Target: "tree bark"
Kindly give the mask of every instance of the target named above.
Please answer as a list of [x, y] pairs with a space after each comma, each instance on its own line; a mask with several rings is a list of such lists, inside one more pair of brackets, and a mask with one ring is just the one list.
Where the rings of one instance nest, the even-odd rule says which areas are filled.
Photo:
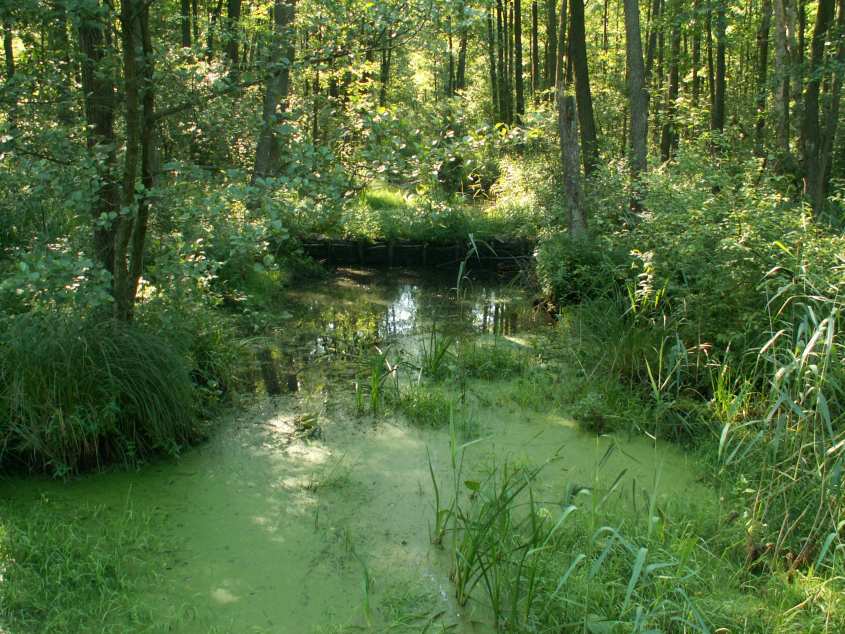
[[502, 0], [496, 0], [497, 44], [497, 67], [498, 75], [496, 84], [497, 86], [497, 97], [499, 121], [507, 121], [507, 115], [506, 95], [507, 85], [506, 77], [507, 73], [506, 64], [506, 51], [505, 53], [506, 42], [504, 34], [503, 13], [503, 9]]
[[817, 216], [821, 213], [824, 200], [824, 174], [821, 156], [821, 136], [819, 100], [825, 61], [825, 43], [834, 20], [834, 0], [819, 0], [815, 26], [811, 42], [809, 75], [804, 96], [802, 129], [801, 134], [802, 164], [804, 180], [804, 193], [810, 201], [814, 212]]
[[546, 62], [544, 72], [544, 87], [548, 89], [555, 85], [557, 59], [558, 61], [558, 27], [555, 6], [556, 0], [546, 0]]
[[554, 86], [557, 88], [563, 85], [566, 77], [566, 71], [569, 61], [569, 56], [566, 55], [566, 38], [569, 12], [568, 11], [567, 0], [561, 0], [559, 15], [559, 21], [557, 31], [557, 41], [556, 48], [557, 54], [555, 62]]
[[498, 80], [498, 73], [496, 59], [497, 54], [494, 33], [492, 9], [488, 9], [487, 16], [487, 37], [488, 59], [492, 105], [492, 109], [494, 122], [498, 122], [500, 118], [500, 114], [499, 105], [500, 107]]
[[570, 7], [571, 27], [571, 35], [569, 50], [574, 64], [577, 107], [580, 128], [584, 170], [585, 175], [589, 177], [594, 171], [598, 163], [598, 144], [590, 82], [586, 43], [584, 5], [584, 0], [572, 0]]
[[116, 174], [116, 143], [114, 124], [116, 104], [114, 79], [111, 74], [110, 62], [107, 58], [103, 14], [108, 14], [108, 8], [99, 4], [93, 5], [78, 5], [79, 44], [82, 57], [81, 66], [82, 89], [86, 121], [86, 143], [97, 167], [99, 185], [92, 207], [93, 243], [95, 259], [108, 271], [114, 275], [114, 241], [116, 220], [120, 207], [120, 192]]
[[701, 62], [701, 44], [700, 21], [700, 0], [694, 0], [693, 7], [692, 30], [692, 57], [691, 61], [692, 67], [692, 91], [691, 102], [694, 109], [698, 109], [700, 101], [701, 79], [699, 73]]
[[5, 62], [6, 80], [8, 82], [15, 76], [15, 65], [13, 41], [13, 33], [10, 21], [6, 18], [3, 22], [3, 42]]
[[460, 29], [459, 44], [458, 62], [456, 78], [456, 88], [459, 92], [465, 90], [467, 86], [466, 74], [468, 45], [468, 29], [462, 24]]
[[226, 39], [226, 54], [227, 62], [232, 70], [236, 72], [239, 66], [240, 35], [239, 37], [241, 14], [241, 0], [227, 0]]
[[587, 232], [587, 221], [584, 206], [584, 199], [580, 175], [578, 129], [575, 99], [564, 92], [564, 84], [558, 88], [558, 120], [564, 200], [567, 211], [568, 228], [571, 238], [583, 238]]
[[757, 93], [756, 98], [757, 120], [755, 128], [755, 151], [758, 157], [765, 157], [765, 149], [766, 105], [767, 102], [769, 41], [771, 27], [772, 7], [772, 0], [762, 0], [760, 23], [757, 34]]
[[295, 0], [275, 0], [273, 11], [274, 34], [268, 67], [268, 74], [265, 81], [265, 91], [262, 110], [262, 125], [256, 149], [256, 156], [252, 178], [253, 185], [259, 178], [267, 178], [275, 173], [274, 157], [279, 153], [279, 141], [276, 128], [280, 114], [279, 110], [284, 111], [290, 84], [291, 61], [294, 55], [294, 35], [292, 31], [295, 14]]
[[181, 44], [183, 48], [191, 48], [191, 25], [190, 6], [191, 0], [181, 0], [180, 11], [181, 37]]
[[515, 82], [516, 104], [516, 121], [521, 124], [525, 111], [524, 85], [523, 62], [522, 29], [522, 13], [521, 0], [514, 0], [514, 66]]
[[716, 67], [714, 101], [711, 120], [711, 130], [724, 131], [726, 106], [726, 30], [727, 26], [725, 0], [718, 0], [716, 18]]
[[641, 211], [640, 197], [638, 190], [640, 177], [647, 169], [648, 100], [648, 94], [645, 82], [645, 70], [642, 49], [639, 6], [637, 0], [624, 0], [626, 43], [626, 55], [629, 69], [628, 86], [630, 109], [630, 130], [631, 146], [630, 163], [631, 175], [634, 186], [631, 203], [632, 211]]
[[531, 72], [532, 82], [531, 87], [532, 91], [532, 95], [537, 93], [540, 89], [539, 43], [538, 22], [538, 3], [534, 0], [531, 5]]
[[675, 120], [677, 98], [678, 100], [680, 78], [679, 67], [681, 52], [681, 16], [679, 10], [679, 4], [675, 1], [671, 15], [672, 22], [671, 33], [669, 73], [669, 80], [666, 109], [661, 138], [661, 159], [664, 163], [670, 160], [674, 154], [677, 144], [678, 137]]
[[777, 145], [781, 170], [786, 170], [795, 163], [792, 157], [790, 120], [791, 80], [791, 72], [792, 49], [790, 44], [788, 4], [791, 0], [774, 0], [775, 34], [775, 43], [774, 68], [776, 81], [774, 99], [774, 106], [777, 122]]
[[834, 143], [836, 139], [839, 118], [840, 104], [843, 80], [843, 72], [845, 72], [845, 0], [838, 0], [837, 19], [836, 27], [838, 38], [836, 57], [836, 64], [833, 71], [833, 80], [829, 91], [827, 103], [825, 110], [825, 125], [823, 131], [821, 145], [820, 171], [824, 177], [818, 203], [820, 210], [828, 192], [832, 168]]

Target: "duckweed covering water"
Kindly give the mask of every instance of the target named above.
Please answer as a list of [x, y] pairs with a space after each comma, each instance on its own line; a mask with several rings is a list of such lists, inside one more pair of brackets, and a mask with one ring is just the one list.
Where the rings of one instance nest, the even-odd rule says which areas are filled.
[[[642, 437], [585, 433], [567, 414], [569, 369], [552, 362], [544, 338], [544, 320], [517, 291], [505, 285], [473, 283], [458, 300], [448, 284], [411, 277], [387, 279], [349, 271], [321, 287], [291, 292], [288, 316], [270, 328], [278, 356], [289, 359], [301, 390], [275, 399], [257, 395], [224, 420], [214, 438], [177, 460], [151, 464], [134, 472], [102, 473], [66, 482], [8, 479], [0, 483], [4, 509], [0, 622], [9, 633], [46, 631], [277, 632], [334, 632], [363, 627], [378, 631], [491, 632], [495, 625], [513, 631], [553, 631], [622, 625], [688, 621], [690, 632], [715, 625], [713, 597], [690, 595], [718, 587], [695, 577], [701, 546], [682, 513], [705, 515], [717, 506], [717, 495], [698, 481], [696, 466], [676, 448]], [[504, 464], [537, 472], [526, 491], [552, 521], [571, 504], [579, 507], [579, 517], [544, 546], [543, 609], [526, 612], [519, 622], [496, 617], [481, 583], [467, 601], [455, 601], [456, 541], [467, 536], [471, 506], [492, 472]], [[435, 324], [443, 351], [433, 366]], [[431, 544], [440, 521], [445, 531], [441, 546]], [[127, 533], [127, 517], [146, 519]], [[675, 608], [660, 608], [667, 595], [675, 598]], [[455, 503], [465, 510], [464, 523], [458, 522]], [[77, 539], [56, 543], [57, 531]], [[455, 465], [456, 451], [462, 456], [458, 482]], [[640, 544], [661, 544], [662, 554]], [[372, 407], [375, 389], [381, 405]], [[53, 524], [43, 522], [45, 507]]]

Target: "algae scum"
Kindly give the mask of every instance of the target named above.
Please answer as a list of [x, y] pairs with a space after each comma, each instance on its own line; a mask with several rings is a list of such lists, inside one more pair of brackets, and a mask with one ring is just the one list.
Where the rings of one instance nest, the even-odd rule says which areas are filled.
[[659, 497], [695, 489], [708, 496], [680, 451], [639, 438], [599, 436], [579, 430], [554, 393], [564, 391], [568, 368], [554, 366], [547, 351], [546, 320], [518, 290], [500, 282], [465, 282], [459, 292], [451, 280], [342, 271], [334, 279], [290, 292], [290, 312], [274, 326], [275, 356], [285, 362], [299, 390], [272, 399], [257, 393], [238, 414], [223, 419], [211, 440], [175, 461], [152, 464], [133, 472], [111, 472], [83, 477], [70, 482], [6, 480], [0, 486], [3, 503], [19, 510], [47, 504], [53, 514], [88, 508], [90, 518], [68, 517], [68, 531], [96, 530], [127, 517], [144, 519], [148, 541], [114, 575], [137, 576], [129, 600], [104, 613], [102, 631], [235, 632], [330, 632], [364, 628], [380, 631], [482, 632], [494, 629], [490, 605], [478, 591], [463, 606], [456, 602], [448, 526], [440, 545], [432, 545], [438, 520], [433, 482], [438, 482], [440, 497], [453, 488], [455, 451], [461, 446], [461, 481], [479, 482], [494, 464], [505, 462], [525, 468], [546, 465], [533, 484], [534, 495], [552, 510], [563, 508], [574, 490], [586, 499], [615, 491], [650, 490], [659, 476]]

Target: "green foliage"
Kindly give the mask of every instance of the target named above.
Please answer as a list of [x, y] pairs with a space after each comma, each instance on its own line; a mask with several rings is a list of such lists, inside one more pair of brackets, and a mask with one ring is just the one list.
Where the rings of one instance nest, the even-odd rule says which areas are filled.
[[[22, 509], [6, 506], [0, 525], [0, 568], [3, 578], [0, 588], [0, 620], [10, 633], [95, 632], [137, 631], [144, 626], [143, 609], [133, 604], [134, 593], [156, 574], [151, 565], [152, 555], [160, 555], [165, 548], [156, 536], [158, 528], [150, 517], [135, 512], [130, 506], [117, 511], [96, 506], [66, 508], [59, 502], [42, 499]], [[56, 522], [56, 516], [62, 516], [63, 522]]]
[[424, 427], [439, 428], [449, 425], [450, 413], [454, 406], [452, 399], [438, 390], [428, 388], [418, 385], [414, 385], [402, 391], [399, 400], [399, 409], [408, 420], [415, 425]]
[[471, 341], [462, 343], [457, 350], [457, 368], [459, 373], [469, 377], [490, 380], [507, 379], [519, 375], [526, 369], [528, 361], [526, 354], [507, 342], [494, 341], [492, 344]]
[[0, 355], [0, 432], [3, 466], [16, 465], [63, 475], [113, 462], [133, 463], [157, 451], [175, 455], [188, 443], [202, 435], [196, 419], [196, 401], [189, 366], [179, 352], [178, 344], [164, 339], [141, 326], [91, 319], [80, 320], [57, 315], [28, 314], [6, 320], [2, 324]]

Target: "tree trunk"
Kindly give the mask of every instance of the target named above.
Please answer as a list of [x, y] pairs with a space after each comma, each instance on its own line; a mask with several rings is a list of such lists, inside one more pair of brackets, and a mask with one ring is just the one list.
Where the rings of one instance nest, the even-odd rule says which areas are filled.
[[460, 31], [458, 61], [456, 81], [456, 88], [459, 92], [465, 90], [467, 85], [466, 76], [467, 60], [468, 38], [468, 29], [462, 24]]
[[496, 4], [497, 38], [497, 65], [498, 75], [496, 84], [497, 86], [497, 97], [499, 121], [507, 121], [507, 116], [506, 89], [507, 91], [505, 50], [506, 42], [504, 35], [503, 14], [502, 0], [497, 0]]
[[647, 87], [651, 84], [652, 73], [655, 55], [657, 49], [658, 25], [662, 8], [662, 4], [661, 0], [652, 0], [648, 33], [648, 42], [646, 51], [645, 66], [645, 80]]
[[111, 63], [106, 54], [106, 36], [104, 30], [104, 22], [99, 14], [100, 5], [78, 5], [78, 15], [80, 52], [82, 56], [81, 67], [82, 87], [86, 121], [86, 143], [92, 156], [99, 157], [96, 161], [99, 185], [92, 207], [93, 241], [95, 259], [110, 273], [114, 274], [114, 245], [115, 223], [120, 207], [119, 185], [116, 179], [116, 141], [114, 129], [115, 104], [115, 87], [110, 68]]
[[769, 39], [771, 27], [772, 5], [772, 0], [762, 0], [760, 23], [757, 34], [757, 93], [756, 98], [757, 120], [755, 128], [755, 150], [758, 157], [765, 157], [766, 104], [767, 100]]
[[692, 33], [692, 57], [691, 61], [692, 67], [692, 93], [691, 102], [694, 110], [698, 109], [700, 101], [701, 79], [699, 73], [701, 62], [701, 45], [700, 22], [700, 0], [694, 0], [693, 6]]
[[677, 132], [675, 120], [676, 104], [678, 98], [680, 78], [679, 66], [681, 51], [681, 16], [679, 10], [679, 4], [675, 1], [671, 15], [672, 22], [670, 51], [669, 74], [669, 80], [666, 109], [661, 138], [661, 161], [666, 162], [671, 159], [677, 146]]
[[252, 179], [253, 184], [257, 179], [271, 177], [275, 172], [274, 157], [279, 155], [279, 141], [276, 129], [280, 114], [279, 109], [284, 110], [289, 91], [291, 63], [294, 55], [294, 41], [293, 25], [295, 14], [295, 0], [275, 0], [273, 11], [274, 35], [268, 67], [262, 111], [262, 125], [256, 149], [256, 156]]
[[531, 59], [532, 95], [536, 94], [540, 89], [539, 43], [538, 22], [538, 3], [534, 0], [531, 5]]
[[791, 89], [791, 65], [792, 53], [789, 34], [789, 16], [787, 3], [791, 0], [774, 0], [775, 34], [775, 45], [774, 68], [776, 81], [774, 99], [774, 106], [777, 122], [777, 146], [781, 170], [786, 171], [794, 162], [791, 149], [790, 111]]
[[514, 120], [513, 70], [513, 6], [505, 0], [503, 17], [504, 25], [505, 53], [505, 68], [504, 79], [505, 101], [505, 122], [510, 126]]
[[191, 48], [191, 39], [190, 6], [191, 0], [181, 0], [180, 11], [181, 35], [181, 44], [183, 48]]
[[8, 82], [15, 76], [15, 64], [13, 42], [13, 33], [10, 21], [6, 18], [2, 23], [3, 31], [3, 42], [5, 62], [6, 80]]
[[715, 68], [713, 50], [713, 28], [712, 30], [713, 16], [712, 6], [708, 1], [707, 16], [706, 51], [707, 55], [707, 72], [710, 114], [712, 126], [712, 114], [715, 102]]
[[726, 12], [724, 0], [718, 0], [716, 19], [716, 67], [714, 101], [711, 119], [711, 130], [723, 132], [725, 123], [726, 100]]
[[828, 95], [827, 106], [825, 110], [825, 123], [822, 135], [820, 158], [820, 171], [823, 177], [818, 208], [821, 209], [828, 191], [832, 169], [833, 148], [837, 133], [843, 77], [843, 72], [845, 68], [845, 0], [838, 0], [837, 21], [837, 32], [839, 41], [837, 46], [836, 61], [833, 72], [833, 80]]
[[557, 61], [558, 59], [558, 27], [555, 6], [556, 0], [546, 0], [546, 16], [547, 20], [546, 25], [546, 62], [544, 71], [544, 87], [547, 89], [551, 88], [555, 83]]
[[524, 86], [523, 61], [521, 4], [521, 0], [514, 0], [514, 66], [515, 82], [516, 104], [516, 121], [521, 124], [525, 111]]
[[584, 173], [588, 177], [593, 173], [598, 163], [598, 146], [596, 125], [594, 115], [587, 55], [585, 29], [584, 0], [572, 0], [570, 7], [571, 25], [571, 37], [569, 45], [569, 50], [573, 61], [575, 76], [577, 107], [581, 136], [581, 142], [583, 153]]
[[492, 9], [488, 9], [487, 16], [487, 37], [488, 59], [492, 105], [492, 109], [494, 122], [498, 122], [500, 118], [500, 114], [499, 105], [500, 107], [498, 80], [498, 75], [496, 59], [497, 54], [494, 33]]
[[825, 43], [834, 20], [834, 0], [819, 0], [817, 15], [811, 43], [809, 77], [804, 95], [802, 128], [801, 135], [802, 163], [804, 179], [804, 193], [812, 204], [814, 213], [818, 216], [822, 210], [824, 199], [824, 175], [821, 157], [821, 136], [819, 99], [825, 60]]
[[192, 25], [193, 33], [193, 42], [199, 46], [199, 4], [198, 0], [191, 0]]
[[638, 190], [640, 176], [647, 170], [648, 96], [645, 81], [645, 70], [642, 49], [639, 6], [637, 0], [624, 0], [626, 43], [626, 55], [629, 69], [628, 86], [630, 109], [630, 132], [631, 144], [630, 167], [634, 189], [631, 202], [632, 211], [639, 211], [641, 207], [640, 196]]
[[567, 0], [561, 0], [559, 15], [559, 21], [557, 31], [557, 41], [556, 48], [557, 54], [555, 62], [554, 86], [557, 88], [563, 85], [566, 75], [566, 71], [570, 58], [566, 54], [566, 39], [568, 19], [568, 14]]
[[584, 199], [580, 176], [578, 129], [575, 99], [564, 93], [564, 84], [558, 88], [558, 121], [560, 144], [563, 189], [565, 206], [567, 210], [569, 234], [573, 238], [583, 238], [587, 231], [587, 223], [584, 205]]
[[227, 0], [226, 39], [226, 54], [227, 62], [233, 71], [237, 72], [239, 65], [240, 36], [241, 0]]

